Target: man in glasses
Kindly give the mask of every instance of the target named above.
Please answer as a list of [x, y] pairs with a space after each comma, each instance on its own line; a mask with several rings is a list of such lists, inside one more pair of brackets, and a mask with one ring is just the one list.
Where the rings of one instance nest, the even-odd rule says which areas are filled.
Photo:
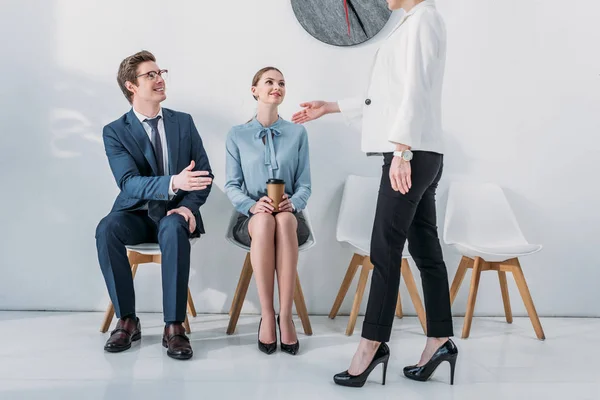
[[122, 60], [118, 71], [117, 80], [120, 88], [132, 107], [126, 114], [103, 128], [103, 140], [110, 167], [120, 191], [110, 213], [100, 221], [96, 231], [96, 241], [99, 261], [118, 320], [104, 348], [108, 352], [119, 352], [130, 349], [132, 342], [141, 338], [140, 320], [136, 317], [133, 277], [125, 246], [150, 242], [159, 243], [162, 254], [163, 310], [165, 323], [163, 342], [169, 356], [176, 359], [188, 359], [194, 355], [183, 325], [186, 315], [190, 261], [190, 238], [205, 233], [199, 209], [205, 203], [212, 185], [213, 174], [201, 139], [190, 115], [160, 107], [166, 97], [166, 70], [160, 70], [152, 53], [143, 50]]

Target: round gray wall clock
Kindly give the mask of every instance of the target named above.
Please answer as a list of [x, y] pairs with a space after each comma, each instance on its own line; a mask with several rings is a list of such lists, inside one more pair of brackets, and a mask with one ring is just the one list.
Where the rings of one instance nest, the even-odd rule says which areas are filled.
[[365, 42], [377, 34], [385, 25], [391, 16], [391, 12], [388, 8], [386, 0], [291, 0], [292, 7], [297, 19], [305, 30], [315, 38], [327, 44], [339, 46], [351, 46]]

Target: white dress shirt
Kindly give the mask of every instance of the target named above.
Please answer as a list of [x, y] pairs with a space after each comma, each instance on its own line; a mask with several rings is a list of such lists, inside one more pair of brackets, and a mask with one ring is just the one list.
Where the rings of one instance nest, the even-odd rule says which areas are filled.
[[[164, 119], [162, 109], [161, 107], [159, 111], [154, 117], [149, 117], [142, 114], [137, 111], [133, 107], [133, 112], [140, 121], [146, 132], [151, 142], [152, 142], [152, 130], [151, 126], [149, 122], [144, 122], [144, 120], [149, 119], [155, 118], [159, 116], [161, 117], [158, 121], [158, 130], [162, 148], [163, 158], [163, 170], [165, 173], [167, 175], [174, 172], [169, 170], [169, 162], [168, 145], [166, 139], [166, 134], [164, 124]], [[174, 192], [172, 187], [174, 176], [171, 176], [169, 187], [169, 199], [175, 196], [176, 192]]]
[[362, 96], [338, 101], [340, 110], [350, 124], [361, 128], [362, 133], [361, 148], [365, 153], [381, 153], [395, 151], [395, 144], [409, 145], [413, 150], [419, 150], [443, 153], [442, 139], [441, 106], [442, 89], [446, 52], [446, 28], [441, 16], [435, 6], [434, 0], [426, 0], [414, 7], [407, 13], [382, 44], [375, 56], [367, 92]]

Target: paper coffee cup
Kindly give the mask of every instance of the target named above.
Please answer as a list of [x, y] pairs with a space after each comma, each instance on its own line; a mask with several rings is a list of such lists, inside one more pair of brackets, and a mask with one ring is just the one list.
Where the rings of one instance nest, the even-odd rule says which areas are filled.
[[279, 211], [279, 205], [285, 192], [285, 184], [284, 180], [278, 179], [269, 179], [267, 182], [267, 196], [272, 200], [272, 204], [274, 208], [274, 211]]

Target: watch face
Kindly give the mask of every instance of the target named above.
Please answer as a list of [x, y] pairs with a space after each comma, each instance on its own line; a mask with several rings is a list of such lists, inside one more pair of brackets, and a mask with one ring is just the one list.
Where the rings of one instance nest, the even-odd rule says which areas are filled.
[[291, 0], [293, 10], [298, 20], [304, 29], [315, 38], [327, 44], [339, 46], [350, 46], [362, 43], [373, 37], [385, 26], [391, 15], [386, 0]]
[[407, 161], [411, 161], [413, 157], [413, 153], [411, 151], [407, 150], [405, 150], [402, 155], [404, 160]]

